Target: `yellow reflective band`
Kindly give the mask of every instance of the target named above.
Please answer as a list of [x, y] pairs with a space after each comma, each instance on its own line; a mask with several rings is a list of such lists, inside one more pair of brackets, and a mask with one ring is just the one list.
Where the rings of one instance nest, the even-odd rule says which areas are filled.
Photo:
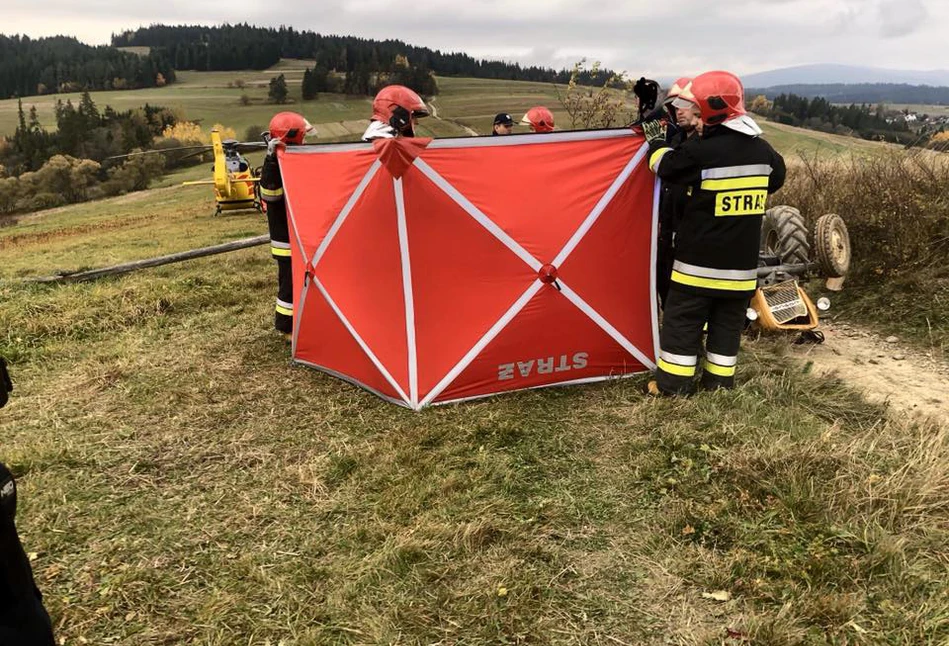
[[659, 163], [664, 155], [673, 149], [669, 147], [662, 147], [651, 154], [649, 161], [649, 167], [651, 171], [656, 172]]
[[722, 366], [706, 361], [704, 365], [704, 370], [719, 377], [731, 377], [735, 375], [736, 370], [736, 366]]
[[291, 250], [282, 248], [275, 247], [271, 247], [271, 251], [273, 256], [280, 257], [291, 257]]
[[767, 196], [767, 190], [746, 190], [718, 193], [716, 197], [715, 216], [764, 215]]
[[660, 358], [657, 363], [658, 367], [665, 372], [673, 375], [685, 377], [690, 377], [695, 375], [696, 370], [696, 366], [683, 366], [667, 362]]
[[287, 316], [293, 316], [293, 309], [284, 307], [279, 305], [277, 305], [275, 309], [277, 313]]
[[751, 291], [755, 289], [757, 284], [757, 279], [741, 280], [734, 280], [706, 278], [688, 275], [674, 270], [672, 273], [672, 281], [686, 285], [711, 289], [734, 291]]
[[717, 191], [757, 188], [768, 188], [769, 176], [752, 176], [729, 179], [706, 179], [701, 182], [701, 186], [702, 190]]
[[271, 197], [278, 197], [283, 196], [284, 192], [282, 187], [274, 189], [270, 189], [260, 186], [260, 191], [262, 196]]

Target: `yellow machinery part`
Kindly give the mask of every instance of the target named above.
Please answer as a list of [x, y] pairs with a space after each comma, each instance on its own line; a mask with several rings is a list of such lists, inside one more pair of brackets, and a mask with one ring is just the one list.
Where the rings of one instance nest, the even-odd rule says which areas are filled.
[[766, 331], [779, 331], [784, 330], [799, 331], [816, 329], [819, 323], [819, 318], [817, 308], [809, 297], [797, 284], [796, 286], [799, 296], [804, 303], [807, 311], [807, 322], [801, 323], [779, 323], [772, 314], [761, 287], [757, 289], [751, 301], [751, 306], [758, 314], [757, 324]]

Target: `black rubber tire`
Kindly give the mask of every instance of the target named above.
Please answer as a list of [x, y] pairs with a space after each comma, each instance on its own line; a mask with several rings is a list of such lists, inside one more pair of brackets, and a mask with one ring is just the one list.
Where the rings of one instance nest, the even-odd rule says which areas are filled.
[[849, 271], [851, 259], [851, 249], [848, 230], [842, 217], [836, 214], [825, 214], [818, 219], [815, 226], [814, 241], [815, 253], [822, 275], [833, 278], [845, 276]]
[[779, 205], [767, 210], [762, 222], [761, 241], [760, 249], [761, 253], [774, 255], [779, 257], [782, 264], [807, 264], [810, 260], [810, 246], [807, 226], [803, 217], [797, 208], [784, 205]]

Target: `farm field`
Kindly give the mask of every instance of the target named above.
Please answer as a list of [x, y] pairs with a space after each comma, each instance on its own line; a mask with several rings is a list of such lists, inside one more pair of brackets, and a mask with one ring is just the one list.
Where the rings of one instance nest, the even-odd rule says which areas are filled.
[[897, 110], [908, 110], [920, 114], [927, 114], [931, 116], [945, 116], [949, 115], [949, 105], [914, 104], [888, 104], [887, 107]]
[[[314, 142], [358, 140], [371, 113], [371, 98], [324, 94], [314, 101], [302, 101], [299, 97], [299, 85], [304, 69], [313, 62], [287, 59], [268, 70], [231, 72], [178, 72], [178, 82], [167, 87], [132, 91], [95, 92], [91, 95], [99, 108], [109, 105], [120, 111], [148, 103], [182, 109], [188, 119], [197, 120], [206, 128], [218, 122], [233, 129], [241, 138], [251, 126], [262, 129], [277, 110], [288, 109], [302, 112], [318, 129]], [[440, 120], [431, 118], [421, 121], [420, 134], [424, 136], [467, 136], [469, 128], [481, 134], [490, 134], [494, 114], [509, 111], [517, 120], [533, 105], [546, 105], [552, 109], [559, 124], [568, 124], [568, 116], [560, 107], [555, 86], [547, 83], [440, 77], [438, 81], [440, 92], [431, 102]], [[785, 126], [762, 120], [766, 135], [781, 153], [792, 156], [800, 154], [829, 156], [873, 154], [890, 148], [879, 143]], [[24, 107], [36, 106], [41, 123], [50, 130], [55, 128], [54, 108], [57, 99], [78, 101], [79, 94], [26, 97]], [[284, 107], [266, 103], [268, 80], [278, 73], [285, 73], [293, 102]], [[0, 134], [11, 134], [16, 127], [17, 100], [0, 100]], [[239, 104], [242, 93], [251, 98], [251, 105]], [[240, 80], [246, 87], [233, 87]], [[527, 131], [520, 125], [516, 131]]]

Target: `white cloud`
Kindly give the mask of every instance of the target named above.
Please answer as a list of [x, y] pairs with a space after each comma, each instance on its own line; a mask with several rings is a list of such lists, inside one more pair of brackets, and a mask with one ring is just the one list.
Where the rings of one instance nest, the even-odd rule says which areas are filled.
[[13, 8], [5, 8], [1, 31], [39, 36], [65, 32], [95, 44], [108, 42], [111, 33], [155, 22], [215, 24], [223, 20], [273, 26], [292, 24], [296, 29], [379, 38], [394, 38], [443, 50], [466, 51], [473, 55], [560, 67], [570, 65], [582, 56], [631, 73], [671, 76], [724, 67], [740, 74], [793, 65], [823, 62], [910, 69], [949, 68], [949, 51], [944, 47], [945, 29], [949, 22], [949, 3], [942, 0], [719, 0], [714, 3], [657, 3], [644, 0], [430, 0], [323, 0], [306, 4], [295, 0], [208, 0], [198, 3], [175, 0], [158, 4], [88, 0], [80, 4], [72, 0], [13, 0]]

